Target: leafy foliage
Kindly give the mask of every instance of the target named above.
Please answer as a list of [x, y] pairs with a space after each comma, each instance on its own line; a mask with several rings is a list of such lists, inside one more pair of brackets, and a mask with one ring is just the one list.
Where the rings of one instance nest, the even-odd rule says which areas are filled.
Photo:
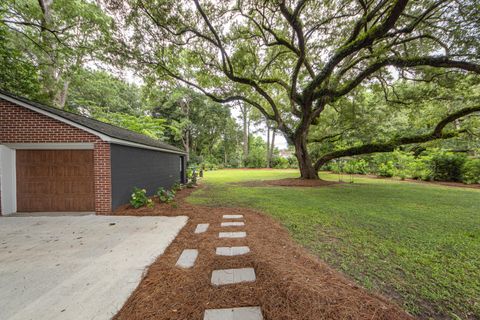
[[172, 190], [166, 190], [162, 187], [161, 187], [157, 189], [156, 194], [157, 195], [160, 202], [165, 203], [170, 203], [174, 201], [175, 196], [175, 192], [172, 188]]
[[480, 184], [480, 159], [467, 159], [464, 164], [462, 170], [462, 181], [465, 183], [469, 184], [478, 183]]
[[134, 187], [133, 191], [131, 195], [130, 204], [135, 208], [139, 208], [145, 206], [149, 207], [153, 207], [153, 201], [147, 196], [146, 191], [145, 189], [139, 189], [141, 188]]

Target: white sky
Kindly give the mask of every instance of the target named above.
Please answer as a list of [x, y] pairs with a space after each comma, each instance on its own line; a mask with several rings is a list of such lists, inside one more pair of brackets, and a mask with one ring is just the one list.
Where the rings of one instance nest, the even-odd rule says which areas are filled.
[[[275, 147], [276, 147], [280, 150], [287, 149], [288, 145], [286, 140], [283, 135], [280, 131], [277, 131], [275, 138]], [[267, 136], [265, 124], [261, 125], [263, 126], [251, 126], [250, 131], [258, 131], [252, 134], [255, 136], [260, 136], [265, 141], [267, 140]], [[240, 110], [236, 107], [235, 108], [231, 108], [231, 111], [232, 115], [237, 122], [238, 123], [242, 126], [242, 122]]]

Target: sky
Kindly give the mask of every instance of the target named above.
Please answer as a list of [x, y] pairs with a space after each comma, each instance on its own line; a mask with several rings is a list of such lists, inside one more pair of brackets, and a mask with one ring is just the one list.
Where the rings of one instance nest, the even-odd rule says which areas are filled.
[[[282, 133], [278, 130], [275, 137], [275, 147], [276, 147], [280, 150], [286, 149], [288, 148], [288, 144]], [[250, 131], [258, 131], [254, 133], [252, 133], [256, 136], [260, 136], [265, 141], [267, 140], [266, 133], [266, 129], [264, 123], [263, 126], [252, 127]], [[236, 107], [232, 108], [231, 107], [231, 111], [232, 115], [239, 124], [242, 125], [241, 116], [240, 110]]]

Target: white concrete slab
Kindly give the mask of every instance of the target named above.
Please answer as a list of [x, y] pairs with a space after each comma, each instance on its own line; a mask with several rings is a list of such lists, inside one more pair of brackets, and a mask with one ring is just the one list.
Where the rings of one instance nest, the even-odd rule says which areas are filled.
[[256, 279], [255, 272], [253, 268], [241, 268], [237, 269], [227, 269], [215, 270], [212, 272], [211, 283], [218, 286], [221, 285], [225, 285], [238, 283], [245, 282], [254, 282]]
[[207, 223], [203, 224], [198, 224], [194, 232], [197, 234], [206, 232], [208, 230], [209, 224]]
[[87, 319], [104, 320], [109, 319], [118, 311], [141, 280], [144, 271], [167, 247], [187, 221], [187, 217], [132, 217], [92, 216], [38, 217], [0, 217], [0, 320], [50, 319], [64, 319], [73, 320]]
[[245, 246], [239, 246], [237, 247], [217, 247], [216, 250], [216, 254], [222, 256], [233, 256], [242, 255], [250, 252], [250, 251], [249, 247]]
[[245, 238], [246, 236], [246, 232], [219, 232], [219, 238]]
[[204, 320], [263, 320], [262, 312], [260, 307], [239, 307], [241, 308], [219, 309], [209, 309], [205, 310]]
[[241, 219], [245, 216], [241, 215], [223, 215], [223, 219]]
[[194, 266], [196, 259], [198, 255], [198, 250], [194, 249], [185, 249], [181, 254], [176, 264], [176, 266], [183, 268], [190, 268]]
[[230, 227], [241, 226], [245, 226], [245, 223], [243, 222], [235, 221], [233, 222], [223, 222], [221, 223], [221, 227]]

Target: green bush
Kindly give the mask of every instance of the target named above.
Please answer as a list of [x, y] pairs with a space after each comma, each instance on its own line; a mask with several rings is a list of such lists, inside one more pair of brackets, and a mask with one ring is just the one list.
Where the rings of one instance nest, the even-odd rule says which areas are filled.
[[250, 168], [265, 168], [266, 166], [266, 158], [264, 154], [263, 153], [261, 154], [257, 152], [255, 153], [250, 153], [245, 160], [245, 167]]
[[289, 163], [289, 168], [296, 168], [300, 167], [298, 165], [298, 161], [296, 157], [294, 156], [289, 156], [287, 159]]
[[414, 179], [420, 180], [429, 181], [433, 179], [432, 171], [431, 171], [428, 158], [424, 158], [420, 159], [416, 159], [410, 163], [408, 165], [406, 169], [407, 173], [408, 176]]
[[202, 163], [201, 168], [206, 171], [209, 171], [218, 170], [218, 165], [214, 163], [207, 162], [203, 162], [205, 163]]
[[281, 169], [285, 169], [290, 167], [290, 164], [287, 158], [279, 157], [274, 157], [273, 159], [272, 157], [271, 166], [274, 168]]
[[165, 203], [172, 203], [175, 197], [175, 191], [171, 190], [166, 190], [162, 187], [160, 187], [159, 189], [158, 187], [156, 194], [158, 197], [160, 202]]
[[377, 170], [377, 174], [380, 176], [385, 177], [391, 177], [394, 175], [395, 171], [395, 167], [392, 160], [391, 162], [390, 160], [384, 163], [380, 163]]
[[172, 189], [173, 191], [177, 192], [183, 189], [182, 183], [181, 185], [180, 182], [177, 182], [173, 184]]
[[433, 180], [442, 181], [462, 181], [462, 168], [466, 160], [466, 155], [447, 152], [434, 153], [430, 161], [430, 168], [432, 172], [432, 176]]
[[344, 172], [350, 174], [365, 174], [369, 173], [369, 167], [367, 161], [363, 159], [351, 159], [344, 164]]
[[467, 159], [464, 164], [462, 168], [462, 181], [467, 184], [480, 183], [480, 159]]
[[130, 204], [135, 208], [139, 208], [143, 206], [153, 207], [153, 202], [151, 199], [150, 200], [146, 194], [146, 190], [135, 187], [133, 188], [133, 192], [131, 195]]

